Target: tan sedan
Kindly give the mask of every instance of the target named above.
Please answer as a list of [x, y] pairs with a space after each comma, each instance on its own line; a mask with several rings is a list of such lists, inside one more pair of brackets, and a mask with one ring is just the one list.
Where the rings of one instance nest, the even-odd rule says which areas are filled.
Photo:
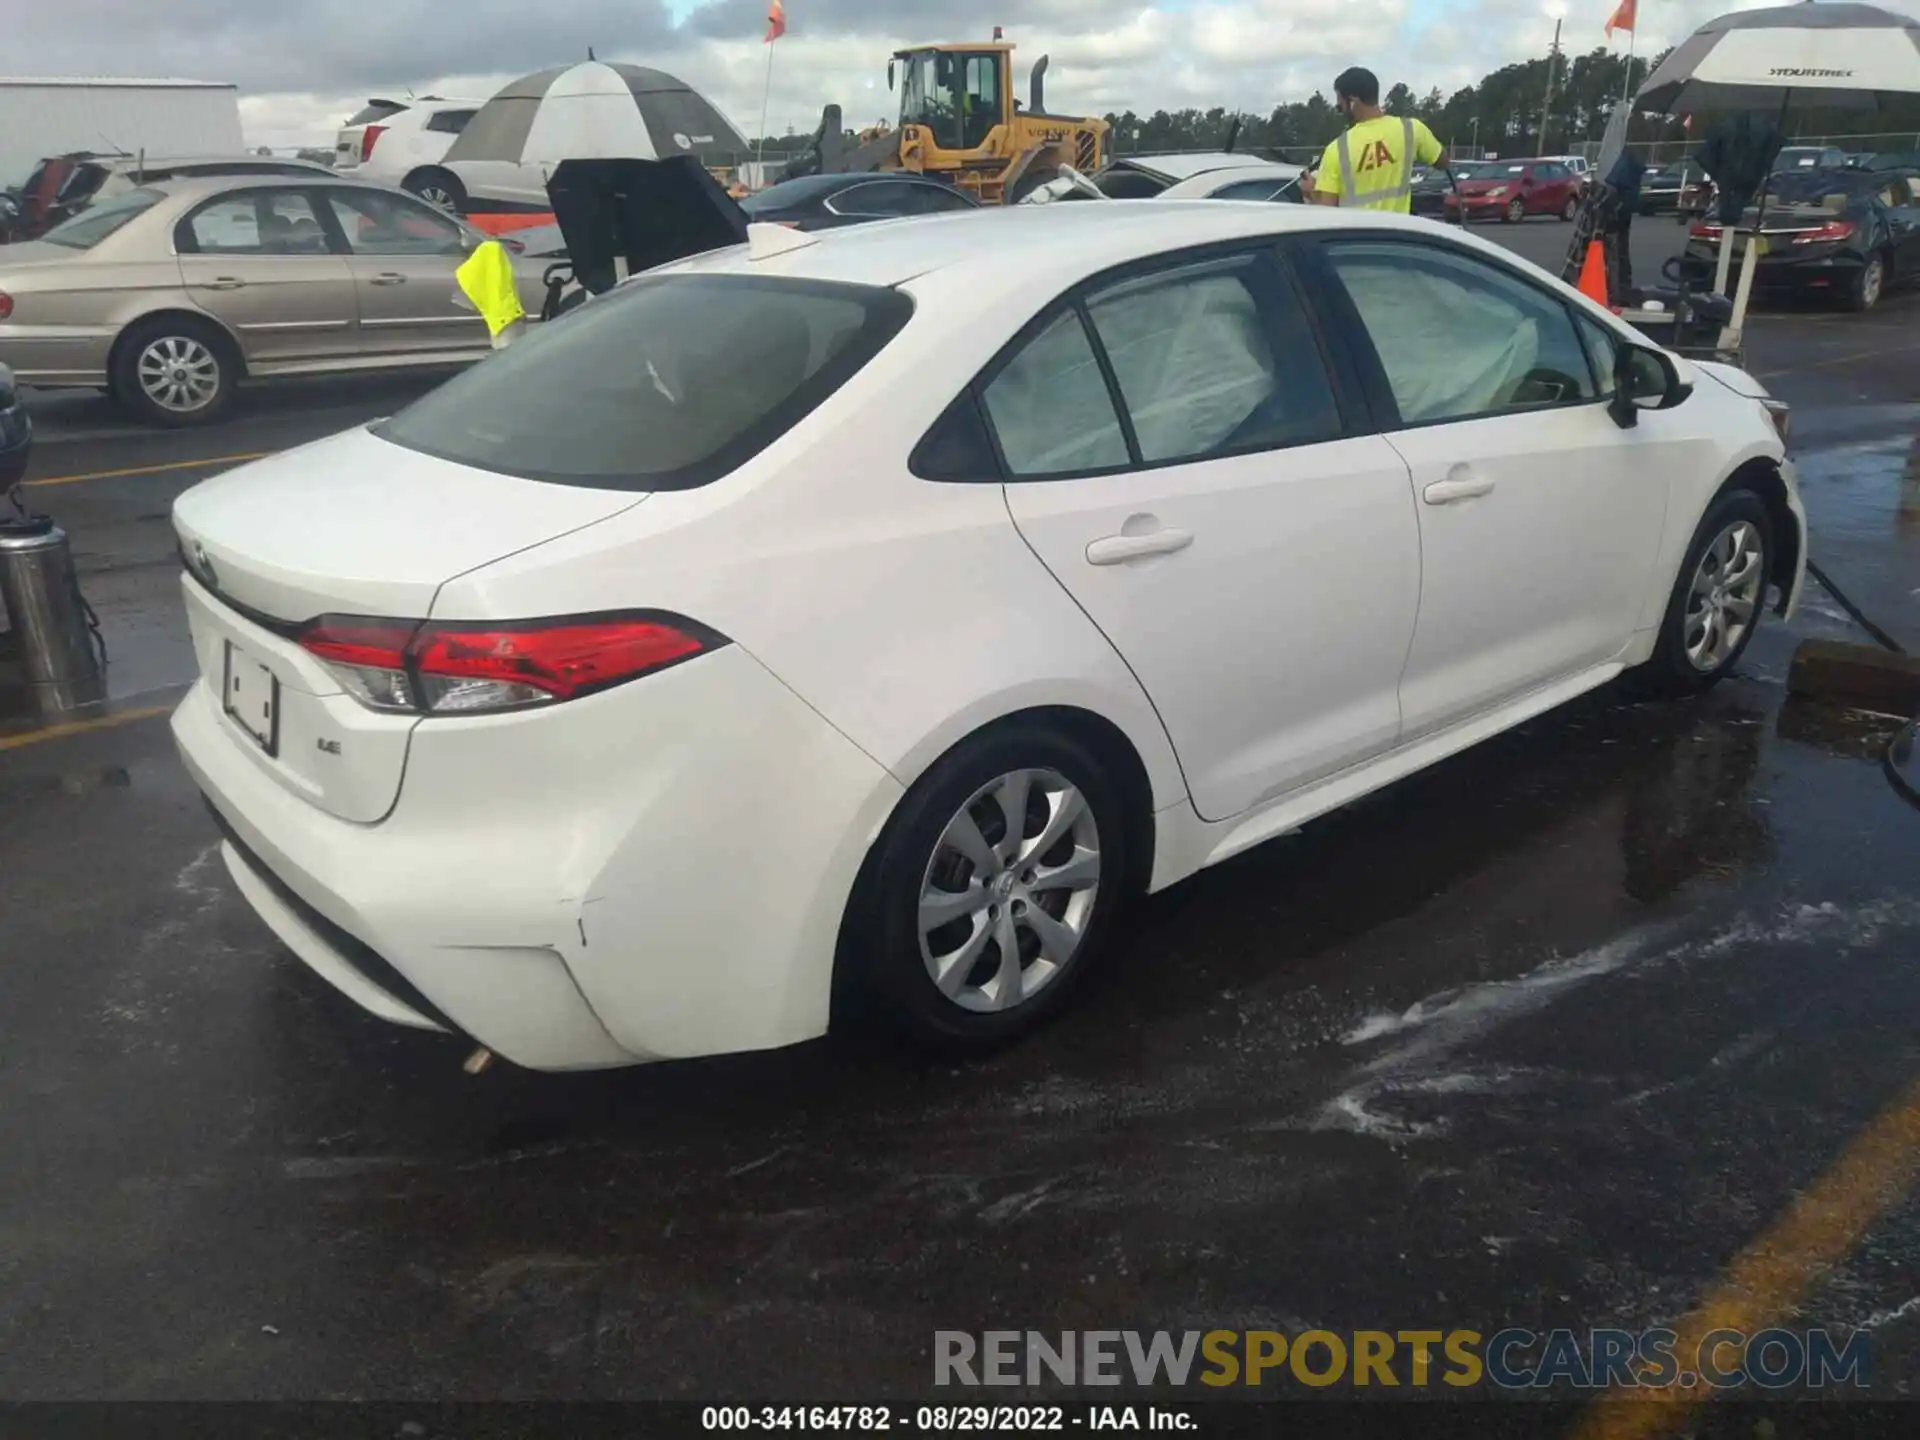
[[[159, 182], [103, 200], [34, 242], [0, 247], [0, 359], [28, 386], [104, 388], [144, 419], [174, 427], [204, 422], [221, 412], [241, 379], [461, 363], [490, 354], [489, 334], [479, 316], [456, 300], [455, 269], [480, 237], [447, 215], [395, 189], [324, 178], [222, 176]], [[537, 313], [544, 293], [538, 262], [516, 262], [516, 278], [528, 313]]]

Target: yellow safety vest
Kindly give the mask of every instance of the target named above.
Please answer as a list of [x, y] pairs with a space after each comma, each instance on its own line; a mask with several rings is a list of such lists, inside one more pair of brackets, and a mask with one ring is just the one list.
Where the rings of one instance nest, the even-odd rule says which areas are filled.
[[486, 322], [491, 336], [497, 338], [509, 325], [525, 317], [525, 311], [518, 294], [510, 258], [504, 247], [495, 239], [480, 244], [456, 270], [456, 281]]
[[[1410, 197], [1412, 188], [1412, 169], [1414, 161], [1414, 120], [1403, 116], [1401, 120], [1403, 144], [1397, 171], [1388, 173], [1387, 183], [1376, 189], [1354, 193], [1355, 175], [1349, 143], [1349, 132], [1343, 131], [1337, 139], [1337, 156], [1341, 181], [1340, 206], [1356, 208], [1386, 208], [1389, 203]], [[1373, 167], [1376, 174], [1385, 167]], [[1407, 207], [1393, 206], [1397, 210]]]

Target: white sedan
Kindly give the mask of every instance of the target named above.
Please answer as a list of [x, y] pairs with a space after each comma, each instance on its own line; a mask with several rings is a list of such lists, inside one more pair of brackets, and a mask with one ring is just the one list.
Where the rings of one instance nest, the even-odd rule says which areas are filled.
[[187, 607], [203, 676], [172, 722], [185, 762], [217, 814], [234, 883], [295, 954], [377, 1016], [463, 1034], [523, 1066], [578, 1069], [784, 1045], [823, 1034], [841, 999], [861, 998], [928, 1043], [962, 1050], [1002, 1041], [1056, 1013], [1114, 940], [1129, 895], [1164, 887], [1622, 675], [1675, 694], [1705, 687], [1735, 667], [1768, 603], [1790, 612], [1801, 587], [1806, 525], [1777, 410], [1745, 373], [1674, 358], [1546, 274], [1471, 236], [1412, 219], [1335, 208], [1164, 203], [1112, 215], [1074, 204], [899, 221], [818, 234], [754, 226], [749, 243], [645, 274], [497, 355], [391, 418], [207, 480], [176, 502]]

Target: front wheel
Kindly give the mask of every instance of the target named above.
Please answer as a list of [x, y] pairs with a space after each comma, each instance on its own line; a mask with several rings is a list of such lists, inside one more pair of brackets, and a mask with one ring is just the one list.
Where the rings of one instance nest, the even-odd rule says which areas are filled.
[[950, 1053], [982, 1052], [1031, 1031], [1060, 1010], [1102, 947], [1128, 881], [1120, 793], [1098, 758], [1071, 737], [1037, 726], [1015, 725], [977, 735], [952, 750], [912, 787], [870, 855], [842, 928], [842, 963], [861, 998], [874, 1001], [894, 1026], [928, 1047]]
[[1516, 196], [1506, 207], [1503, 213], [1504, 220], [1508, 223], [1518, 223], [1525, 219], [1526, 213], [1524, 200]]
[[1571, 222], [1576, 218], [1580, 207], [1579, 196], [1570, 196], [1565, 203], [1561, 212], [1561, 218], [1565, 221]]
[[1772, 520], [1765, 504], [1755, 492], [1737, 488], [1721, 496], [1708, 510], [1698, 527], [1665, 612], [1654, 654], [1635, 675], [1644, 688], [1671, 696], [1708, 689], [1731, 672], [1751, 640], [1766, 599], [1773, 554]]

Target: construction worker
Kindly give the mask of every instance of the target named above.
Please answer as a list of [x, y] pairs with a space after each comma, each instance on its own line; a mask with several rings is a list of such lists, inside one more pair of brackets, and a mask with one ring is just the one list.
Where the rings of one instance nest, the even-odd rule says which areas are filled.
[[1335, 103], [1349, 127], [1326, 148], [1314, 179], [1313, 203], [1410, 214], [1413, 165], [1418, 161], [1448, 170], [1444, 149], [1424, 123], [1410, 117], [1387, 116], [1379, 106], [1379, 81], [1372, 72], [1358, 66], [1344, 71], [1335, 81]]

